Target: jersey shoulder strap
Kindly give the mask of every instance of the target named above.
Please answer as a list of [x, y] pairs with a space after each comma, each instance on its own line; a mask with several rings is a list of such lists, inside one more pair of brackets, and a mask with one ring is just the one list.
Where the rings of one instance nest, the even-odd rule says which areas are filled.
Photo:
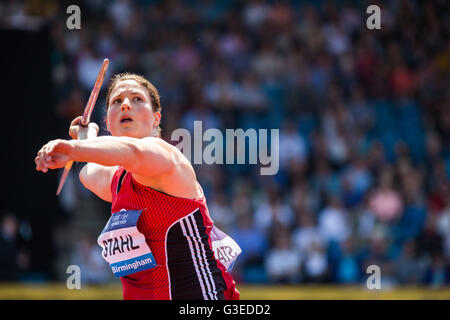
[[125, 171], [124, 169], [119, 178], [119, 179], [116, 190], [116, 194], [118, 194], [121, 188], [123, 181], [124, 178], [127, 173], [126, 169]]

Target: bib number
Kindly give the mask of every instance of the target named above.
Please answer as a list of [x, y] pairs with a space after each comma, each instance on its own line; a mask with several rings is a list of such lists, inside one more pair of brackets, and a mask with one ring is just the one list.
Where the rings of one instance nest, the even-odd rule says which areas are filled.
[[142, 210], [137, 211], [127, 210], [122, 210], [112, 214], [97, 241], [102, 248], [102, 257], [109, 263], [113, 273], [117, 277], [121, 277], [153, 268], [157, 265], [152, 253], [145, 240], [145, 236], [139, 232], [136, 225]]

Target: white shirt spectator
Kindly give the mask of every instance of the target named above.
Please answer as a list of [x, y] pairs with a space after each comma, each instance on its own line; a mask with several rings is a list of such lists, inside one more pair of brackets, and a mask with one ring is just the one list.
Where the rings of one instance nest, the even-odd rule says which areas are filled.
[[309, 277], [316, 278], [322, 276], [326, 272], [328, 267], [328, 263], [326, 255], [323, 250], [317, 249], [318, 250], [315, 249], [307, 255], [304, 260], [305, 272]]
[[325, 37], [328, 49], [329, 52], [334, 55], [339, 55], [349, 50], [350, 44], [350, 40], [348, 36], [340, 26], [332, 25], [328, 25], [323, 28], [323, 33]]
[[282, 233], [276, 240], [275, 248], [271, 249], [266, 257], [265, 264], [267, 274], [270, 280], [275, 281], [291, 282], [299, 279], [301, 263], [301, 256], [290, 244], [290, 239], [288, 233]]
[[130, 0], [118, 0], [113, 2], [113, 4], [109, 6], [108, 13], [111, 20], [115, 25], [116, 29], [122, 30], [126, 29], [126, 28], [130, 22], [133, 11], [132, 5]]
[[350, 233], [349, 226], [346, 215], [346, 212], [339, 208], [333, 207], [327, 207], [320, 213], [319, 220], [319, 229], [322, 236], [325, 240], [330, 241], [335, 241], [340, 242], [344, 240], [348, 237]]
[[323, 245], [323, 240], [321, 236], [317, 227], [307, 227], [305, 228], [299, 228], [295, 229], [292, 235], [292, 240], [296, 249], [304, 256], [309, 254], [313, 248], [313, 244]]
[[252, 1], [252, 3], [247, 4], [244, 9], [243, 12], [243, 16], [246, 24], [252, 29], [259, 28], [260, 25], [266, 21], [269, 13], [269, 9], [268, 5], [262, 2], [256, 1]]
[[292, 249], [274, 249], [268, 254], [266, 261], [266, 270], [269, 277], [273, 279], [278, 278], [285, 276], [294, 276], [298, 274], [300, 269], [301, 261], [300, 255], [296, 251]]
[[99, 71], [103, 63], [103, 59], [94, 58], [92, 54], [88, 51], [83, 53], [78, 64], [77, 68], [77, 72], [78, 78], [82, 85], [86, 90], [92, 90], [92, 87], [96, 80]]

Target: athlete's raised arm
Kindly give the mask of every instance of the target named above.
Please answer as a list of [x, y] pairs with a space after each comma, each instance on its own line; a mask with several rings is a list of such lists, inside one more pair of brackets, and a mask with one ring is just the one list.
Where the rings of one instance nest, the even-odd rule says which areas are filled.
[[[49, 142], [41, 148], [36, 159], [36, 170], [45, 172], [49, 169], [63, 168], [67, 161], [73, 161], [95, 163], [103, 167], [111, 167], [120, 166], [132, 173], [134, 178], [141, 184], [154, 187], [170, 194], [193, 196], [201, 194], [191, 192], [198, 187], [192, 183], [195, 173], [187, 160], [177, 148], [156, 137], [137, 138], [125, 137], [103, 136], [85, 140], [66, 140], [58, 139]], [[104, 189], [110, 185], [96, 179], [100, 170], [107, 174], [104, 169], [91, 166], [83, 170], [80, 176], [83, 184], [94, 187], [88, 188], [108, 202], [110, 197]], [[158, 184], [160, 180], [164, 180], [164, 185]], [[100, 186], [95, 187], [94, 183], [100, 183]]]
[[122, 166], [128, 171], [136, 174], [140, 176], [152, 177], [167, 173], [172, 170], [178, 161], [172, 146], [159, 138], [153, 137], [149, 137], [140, 139], [128, 137], [103, 136], [85, 140], [69, 140], [57, 139], [49, 142], [41, 148], [36, 159], [37, 170], [45, 172], [49, 169], [55, 169], [64, 167], [66, 161], [91, 162], [104, 166]]

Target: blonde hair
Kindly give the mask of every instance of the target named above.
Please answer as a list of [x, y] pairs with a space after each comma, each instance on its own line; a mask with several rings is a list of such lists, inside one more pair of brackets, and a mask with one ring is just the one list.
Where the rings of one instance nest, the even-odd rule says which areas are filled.
[[[131, 73], [121, 73], [115, 75], [111, 80], [108, 89], [106, 97], [106, 111], [109, 107], [109, 101], [111, 93], [115, 86], [121, 81], [129, 80], [133, 80], [147, 89], [150, 97], [152, 106], [153, 112], [161, 112], [162, 110], [160, 102], [160, 98], [159, 94], [157, 90], [152, 83], [151, 83], [144, 77], [140, 75]], [[161, 138], [161, 129], [158, 124], [157, 131], [157, 136]]]

